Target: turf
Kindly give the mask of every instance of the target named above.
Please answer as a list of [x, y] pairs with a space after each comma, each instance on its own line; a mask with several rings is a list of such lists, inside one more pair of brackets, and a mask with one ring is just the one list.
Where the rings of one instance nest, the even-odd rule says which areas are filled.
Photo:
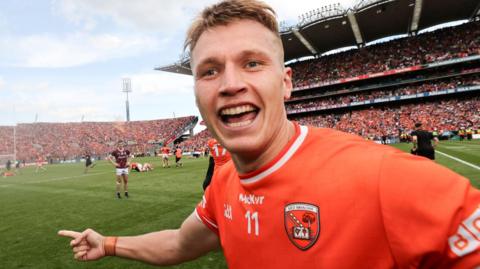
[[[480, 140], [474, 140], [470, 141], [464, 140], [466, 141], [440, 141], [436, 149], [435, 161], [439, 164], [444, 166], [466, 177], [471, 181], [472, 185], [480, 189], [480, 170], [457, 161], [438, 153], [438, 151], [467, 162], [475, 166], [480, 167]], [[393, 145], [393, 146], [407, 152], [412, 148], [412, 144], [402, 143]]]
[[[114, 198], [115, 181], [112, 166], [104, 161], [98, 162], [97, 166], [84, 175], [82, 164], [47, 165], [47, 171], [36, 173], [33, 168], [22, 169], [20, 174], [14, 177], [0, 178], [0, 233], [2, 237], [0, 244], [0, 268], [157, 268], [140, 262], [113, 258], [105, 258], [100, 261], [85, 263], [75, 261], [68, 246], [70, 240], [56, 235], [57, 231], [61, 229], [83, 230], [90, 227], [106, 235], [133, 235], [176, 227], [191, 213], [203, 194], [201, 186], [208, 162], [206, 159], [184, 159], [184, 168], [161, 168], [160, 158], [147, 160], [156, 166], [155, 171], [144, 173], [131, 172], [129, 188], [130, 198], [118, 200]], [[167, 268], [227, 268], [222, 253], [217, 251], [195, 261]], [[147, 161], [139, 159], [139, 163]]]
[[[14, 177], [0, 178], [0, 236], [0, 268], [152, 268], [156, 267], [138, 262], [116, 258], [105, 258], [96, 262], [83, 263], [73, 260], [71, 251], [68, 245], [69, 240], [55, 235], [61, 229], [83, 230], [90, 227], [106, 235], [134, 235], [179, 226], [184, 218], [190, 214], [203, 193], [201, 186], [208, 163], [207, 159], [184, 159], [184, 168], [161, 168], [160, 158], [138, 159], [139, 162], [149, 161], [156, 167], [155, 171], [144, 173], [132, 172], [130, 178], [130, 192], [131, 198], [118, 200], [114, 196], [114, 177], [112, 165], [104, 161], [98, 162], [96, 167], [84, 175], [83, 164], [71, 164], [47, 165], [47, 171], [35, 173], [33, 168], [22, 169], [20, 174]], [[437, 149], [445, 153], [459, 158], [480, 167], [480, 141], [468, 141], [446, 142], [442, 141]], [[217, 251], [197, 260], [177, 266], [166, 268], [188, 268], [203, 269], [227, 268], [222, 253]], [[441, 155], [437, 153], [437, 162], [469, 178], [475, 186], [480, 187], [480, 171]], [[412, 144], [398, 144], [393, 146], [406, 151], [410, 150]]]

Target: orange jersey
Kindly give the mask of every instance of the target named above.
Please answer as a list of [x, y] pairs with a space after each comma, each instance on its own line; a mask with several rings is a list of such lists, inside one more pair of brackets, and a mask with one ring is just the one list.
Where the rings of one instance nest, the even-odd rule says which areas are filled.
[[207, 143], [210, 151], [211, 156], [214, 158], [215, 168], [215, 169], [221, 166], [227, 162], [231, 159], [231, 155], [230, 154], [223, 146], [218, 143], [216, 139], [212, 138], [213, 139], [209, 139]]
[[169, 154], [170, 152], [170, 148], [166, 147], [162, 147], [161, 150], [162, 154]]
[[175, 151], [175, 155], [177, 158], [181, 158], [182, 156], [182, 150], [179, 148], [178, 147]]
[[396, 149], [364, 140], [359, 137], [328, 129], [307, 128], [296, 125], [296, 134], [279, 154], [269, 163], [256, 171], [246, 174], [238, 174], [232, 162], [228, 162], [215, 174], [211, 184], [195, 211], [197, 216], [205, 225], [218, 234], [229, 268], [241, 269], [260, 268], [266, 269], [317, 268], [473, 268], [480, 263], [480, 192], [472, 187], [466, 179], [429, 160], [401, 152]]

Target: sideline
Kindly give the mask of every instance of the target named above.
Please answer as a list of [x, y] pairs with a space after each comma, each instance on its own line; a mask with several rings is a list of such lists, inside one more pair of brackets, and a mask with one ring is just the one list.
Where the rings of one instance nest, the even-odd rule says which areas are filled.
[[454, 160], [461, 163], [476, 169], [479, 170], [480, 170], [480, 167], [465, 161], [460, 159], [447, 154], [437, 150], [435, 150], [435, 152], [445, 156]]

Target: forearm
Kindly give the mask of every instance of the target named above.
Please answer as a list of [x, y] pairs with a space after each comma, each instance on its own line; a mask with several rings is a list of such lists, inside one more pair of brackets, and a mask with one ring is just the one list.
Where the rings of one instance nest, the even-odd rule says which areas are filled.
[[122, 237], [118, 238], [115, 250], [117, 256], [138, 260], [157, 265], [169, 265], [178, 264], [187, 261], [192, 260], [220, 247], [219, 237], [209, 229], [195, 217], [193, 212], [184, 222], [178, 230], [166, 230], [133, 237]]
[[165, 231], [155, 232], [138, 236], [126, 237], [119, 237], [117, 241], [115, 250], [117, 256], [130, 259], [139, 260], [148, 263], [158, 265], [171, 265], [180, 263], [194, 258], [196, 257], [188, 257], [188, 253], [181, 251], [178, 238], [179, 234], [178, 230], [163, 230]]

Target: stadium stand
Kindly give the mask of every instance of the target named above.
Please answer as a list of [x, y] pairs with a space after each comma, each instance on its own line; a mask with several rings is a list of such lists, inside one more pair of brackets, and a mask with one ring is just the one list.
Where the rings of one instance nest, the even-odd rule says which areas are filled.
[[212, 136], [208, 129], [205, 129], [195, 135], [189, 139], [183, 142], [178, 144], [178, 146], [184, 149], [184, 151], [190, 152], [199, 151], [202, 149], [207, 147], [207, 142]]
[[11, 154], [14, 152], [13, 133], [14, 133], [13, 126], [0, 126], [0, 155], [6, 155]]
[[[180, 118], [145, 121], [117, 122], [92, 122], [70, 123], [21, 123], [16, 126], [16, 147], [17, 159], [29, 161], [34, 160], [37, 155], [42, 155], [53, 161], [57, 161], [77, 159], [84, 155], [87, 150], [94, 156], [106, 156], [112, 149], [118, 140], [126, 141], [131, 152], [137, 155], [153, 153], [159, 144], [167, 143], [193, 127], [198, 120], [197, 116], [189, 116]], [[13, 154], [13, 142], [12, 135], [14, 127], [0, 127], [0, 149], [3, 154]]]
[[369, 109], [358, 110], [335, 114], [314, 115], [302, 117], [297, 120], [302, 124], [323, 127], [334, 128], [343, 131], [360, 135], [369, 139], [380, 141], [382, 136], [387, 136], [391, 142], [399, 142], [400, 134], [409, 134], [413, 129], [414, 124], [419, 121], [424, 122], [424, 127], [428, 130], [437, 130], [441, 134], [447, 131], [456, 131], [463, 126], [480, 126], [480, 118], [478, 114], [480, 107], [480, 97], [473, 98], [444, 100], [432, 102], [392, 106], [392, 105], [387, 106], [373, 107]]
[[480, 54], [480, 22], [472, 22], [455, 27], [447, 28], [416, 36], [404, 38], [341, 53], [323, 57], [315, 60], [306, 61], [290, 65], [293, 69], [295, 87], [315, 87], [318, 83], [325, 84], [334, 80], [353, 78], [361, 75], [365, 75], [399, 69], [412, 67], [435, 62], [461, 58]]

